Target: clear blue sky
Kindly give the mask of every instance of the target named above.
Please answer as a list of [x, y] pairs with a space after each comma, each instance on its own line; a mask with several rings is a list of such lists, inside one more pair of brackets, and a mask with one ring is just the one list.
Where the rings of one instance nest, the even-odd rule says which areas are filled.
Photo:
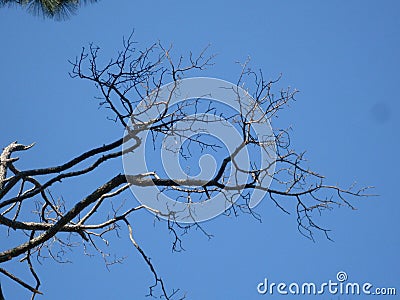
[[[275, 282], [311, 281], [320, 282], [335, 278], [337, 271], [345, 270], [352, 281], [368, 281], [377, 286], [396, 287], [400, 294], [400, 233], [398, 178], [400, 164], [396, 153], [400, 146], [399, 138], [400, 24], [398, 1], [227, 1], [117, 1], [104, 0], [97, 4], [84, 7], [68, 21], [56, 22], [35, 17], [19, 9], [0, 9], [0, 88], [0, 146], [4, 147], [14, 140], [24, 143], [37, 142], [36, 147], [22, 155], [20, 166], [35, 167], [59, 164], [91, 147], [122, 137], [123, 129], [106, 120], [107, 111], [97, 109], [96, 90], [90, 83], [69, 78], [70, 65], [67, 61], [80, 53], [81, 47], [93, 42], [103, 47], [105, 56], [111, 57], [121, 45], [121, 38], [133, 29], [140, 48], [158, 40], [173, 45], [176, 54], [186, 54], [191, 50], [196, 52], [211, 43], [210, 53], [218, 54], [214, 66], [203, 74], [235, 82], [239, 71], [235, 63], [251, 56], [253, 66], [261, 68], [268, 79], [284, 74], [280, 87], [292, 86], [300, 90], [295, 103], [280, 113], [279, 123], [293, 128], [293, 145], [299, 151], [306, 150], [310, 166], [326, 176], [329, 183], [347, 186], [356, 181], [362, 186], [374, 185], [379, 197], [354, 200], [358, 210], [339, 209], [326, 213], [318, 220], [331, 229], [334, 242], [326, 240], [322, 234], [317, 234], [315, 244], [297, 233], [295, 215], [286, 216], [265, 199], [256, 209], [263, 219], [262, 224], [246, 215], [237, 218], [219, 217], [206, 223], [206, 229], [215, 236], [209, 241], [197, 230], [184, 237], [185, 252], [171, 254], [171, 237], [162, 221], [154, 227], [152, 215], [145, 212], [135, 217], [136, 237], [149, 255], [169, 288], [179, 288], [188, 293], [188, 299], [278, 299], [278, 296], [257, 295], [256, 285], [266, 277]], [[80, 247], [68, 256], [74, 263], [61, 265], [48, 260], [37, 269], [41, 277], [44, 296], [37, 299], [143, 299], [152, 280], [149, 270], [125, 236], [111, 244], [110, 251], [126, 258], [123, 264], [116, 265], [107, 271], [100, 257], [87, 258]], [[6, 300], [27, 299], [29, 294], [6, 278], [1, 278]], [[63, 190], [63, 196], [71, 206], [76, 196], [92, 190], [94, 183], [85, 177], [73, 191]], [[25, 269], [14, 261], [5, 266], [28, 279]], [[0, 248], [13, 244], [12, 237], [7, 237], [1, 232]], [[362, 296], [343, 296], [339, 299], [362, 299]], [[376, 297], [372, 299], [396, 299], [400, 296]], [[282, 298], [303, 299], [302, 295]]]

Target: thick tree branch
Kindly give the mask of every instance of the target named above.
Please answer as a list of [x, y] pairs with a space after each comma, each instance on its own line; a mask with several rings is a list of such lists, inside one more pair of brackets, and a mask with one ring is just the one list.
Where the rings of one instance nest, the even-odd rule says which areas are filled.
[[72, 220], [84, 209], [88, 206], [93, 203], [97, 200], [104, 194], [109, 192], [120, 185], [126, 182], [125, 175], [119, 174], [103, 185], [97, 189], [95, 191], [79, 202], [67, 213], [56, 223], [43, 233], [35, 238], [32, 239], [25, 243], [6, 251], [0, 252], [0, 263], [7, 261], [22, 254], [44, 242], [48, 240], [58, 233], [64, 226]]

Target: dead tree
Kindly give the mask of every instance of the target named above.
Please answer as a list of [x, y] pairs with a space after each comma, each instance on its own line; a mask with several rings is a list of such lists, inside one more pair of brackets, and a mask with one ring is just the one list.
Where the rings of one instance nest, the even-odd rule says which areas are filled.
[[[257, 72], [250, 69], [247, 62], [243, 64], [233, 91], [238, 97], [239, 111], [221, 111], [221, 104], [207, 98], [185, 99], [179, 103], [171, 105], [169, 98], [162, 97], [158, 92], [167, 82], [178, 89], [183, 79], [199, 74], [207, 67], [212, 66], [212, 56], [206, 56], [205, 50], [198, 55], [190, 54], [187, 58], [171, 56], [171, 49], [156, 43], [141, 51], [137, 50], [131, 38], [124, 41], [122, 51], [105, 65], [100, 65], [99, 48], [93, 45], [86, 49], [72, 62], [71, 77], [93, 82], [100, 93], [99, 104], [109, 110], [112, 119], [126, 133], [112, 142], [91, 149], [61, 164], [52, 167], [33, 169], [20, 169], [17, 154], [29, 150], [35, 144], [25, 145], [13, 142], [3, 149], [0, 159], [0, 224], [2, 232], [8, 232], [12, 239], [16, 231], [25, 233], [25, 240], [17, 240], [20, 244], [12, 249], [0, 249], [0, 263], [11, 261], [26, 263], [35, 281], [33, 286], [1, 267], [1, 273], [32, 292], [32, 298], [41, 293], [39, 276], [36, 272], [32, 257], [51, 256], [56, 260], [61, 259], [52, 252], [54, 246], [65, 248], [71, 247], [71, 239], [85, 247], [93, 246], [104, 258], [108, 257], [101, 246], [110, 233], [126, 225], [129, 238], [154, 275], [154, 283], [150, 288], [150, 295], [155, 294], [155, 287], [167, 299], [175, 299], [179, 297], [177, 290], [169, 291], [144, 250], [135, 240], [129, 217], [141, 210], [150, 209], [155, 215], [155, 219], [164, 218], [167, 227], [174, 235], [173, 249], [178, 250], [180, 243], [180, 234], [193, 227], [202, 228], [200, 222], [193, 217], [188, 223], [176, 218], [176, 210], [164, 211], [133, 200], [110, 212], [105, 204], [112, 200], [117, 202], [123, 193], [133, 198], [129, 188], [156, 187], [160, 194], [168, 195], [190, 207], [194, 203], [208, 200], [217, 195], [222, 195], [226, 202], [225, 214], [247, 213], [259, 218], [251, 203], [252, 194], [258, 191], [263, 193], [265, 201], [271, 201], [285, 213], [296, 215], [299, 232], [312, 240], [315, 231], [323, 232], [329, 240], [329, 230], [312, 221], [314, 214], [340, 206], [353, 207], [349, 198], [364, 196], [364, 189], [343, 188], [325, 183], [324, 177], [305, 166], [304, 154], [294, 151], [290, 144], [290, 130], [272, 129], [272, 134], [264, 139], [256, 134], [253, 128], [258, 125], [266, 126], [265, 120], [271, 121], [296, 95], [297, 90], [285, 89], [274, 91], [279, 80], [265, 80], [261, 71]], [[132, 169], [125, 175], [122, 169], [113, 173], [104, 167], [109, 162], [128, 155], [136, 155], [143, 144], [148, 142], [156, 148], [161, 139], [169, 136], [173, 132], [175, 138], [184, 141], [179, 149], [169, 149], [174, 155], [188, 161], [200, 153], [210, 151], [216, 153], [216, 170], [208, 180], [188, 176], [183, 178], [170, 178], [161, 170], [153, 169], [148, 172]], [[52, 195], [52, 188], [57, 187], [63, 189], [70, 188], [69, 179], [93, 175], [95, 170], [103, 170], [110, 180], [98, 183], [98, 188], [87, 192], [87, 196], [70, 204]], [[221, 145], [209, 138], [202, 138], [201, 124], [206, 127], [219, 122], [231, 124], [240, 137], [231, 153], [222, 152]], [[250, 147], [254, 153], [268, 153], [269, 165], [261, 167], [260, 161], [249, 161], [247, 166], [243, 167], [238, 160], [241, 150]], [[239, 88], [246, 91], [256, 103], [251, 107], [245, 107], [239, 94]], [[33, 213], [21, 213], [24, 207], [31, 205], [36, 208]], [[234, 179], [243, 174], [241, 182], [229, 179], [232, 174]], [[145, 132], [150, 139], [145, 141], [140, 137]], [[156, 109], [157, 113], [149, 118], [149, 111]]]

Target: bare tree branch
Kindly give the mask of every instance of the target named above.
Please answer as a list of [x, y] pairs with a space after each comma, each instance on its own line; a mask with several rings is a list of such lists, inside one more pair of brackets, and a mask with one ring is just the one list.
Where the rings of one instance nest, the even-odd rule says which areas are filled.
[[[367, 188], [357, 189], [353, 186], [346, 188], [328, 184], [322, 175], [308, 167], [304, 153], [292, 150], [289, 129], [274, 129], [271, 136], [260, 136], [255, 133], [255, 126], [266, 126], [265, 120], [271, 121], [289, 103], [294, 100], [298, 90], [284, 89], [275, 92], [275, 87], [281, 76], [273, 80], [265, 80], [262, 71], [253, 71], [247, 61], [243, 64], [234, 91], [237, 95], [238, 111], [232, 111], [206, 98], [186, 99], [176, 104], [172, 103], [173, 94], [178, 91], [181, 80], [190, 75], [195, 75], [212, 65], [212, 55], [207, 57], [206, 48], [197, 55], [190, 53], [187, 60], [182, 56], [175, 58], [171, 47], [165, 48], [158, 42], [143, 50], [137, 50], [131, 36], [123, 40], [123, 50], [118, 52], [116, 58], [103, 65], [99, 63], [100, 48], [92, 44], [73, 61], [70, 76], [94, 83], [100, 93], [99, 106], [107, 109], [108, 118], [125, 130], [125, 137], [89, 150], [57, 166], [26, 170], [16, 165], [24, 163], [12, 155], [16, 152], [29, 150], [34, 144], [25, 146], [14, 142], [5, 147], [0, 156], [0, 227], [11, 236], [16, 232], [22, 232], [27, 236], [18, 245], [0, 252], [0, 263], [14, 260], [21, 256], [20, 260], [26, 262], [35, 283], [33, 287], [1, 267], [0, 272], [32, 292], [32, 298], [41, 293], [38, 289], [41, 283], [32, 258], [50, 257], [61, 263], [66, 261], [63, 256], [66, 250], [81, 244], [87, 254], [90, 247], [102, 256], [107, 266], [122, 262], [120, 258], [109, 260], [110, 254], [101, 247], [109, 244], [109, 234], [113, 232], [117, 234], [125, 227], [128, 231], [130, 241], [146, 263], [154, 277], [154, 283], [150, 288], [149, 296], [156, 296], [156, 287], [165, 299], [183, 299], [180, 290], [169, 291], [147, 254], [135, 239], [130, 216], [146, 208], [155, 214], [156, 219], [167, 218], [167, 228], [173, 235], [172, 250], [179, 251], [183, 250], [181, 236], [193, 228], [200, 229], [208, 238], [212, 237], [194, 218], [191, 224], [178, 223], [172, 210], [166, 212], [143, 203], [121, 200], [122, 195], [131, 188], [157, 187], [159, 196], [168, 195], [188, 206], [221, 195], [228, 205], [224, 214], [248, 213], [260, 220], [260, 215], [250, 203], [252, 193], [263, 192], [272, 203], [286, 214], [293, 214], [297, 218], [298, 231], [312, 240], [315, 232], [321, 232], [329, 239], [330, 230], [314, 221], [314, 214], [341, 206], [355, 209], [350, 199], [366, 195]], [[139, 154], [139, 150], [149, 142], [153, 151], [169, 151], [187, 163], [188, 168], [198, 164], [199, 155], [214, 153], [217, 164], [214, 174], [209, 178], [186, 176], [170, 178], [154, 158], [152, 169], [144, 171], [134, 168], [132, 172], [124, 174], [122, 169], [111, 171], [105, 167], [111, 160]], [[70, 179], [86, 176], [96, 179], [96, 171], [103, 171], [110, 179], [105, 182], [99, 180], [96, 189], [87, 192], [85, 197], [72, 200], [66, 204], [62, 197], [55, 197], [52, 188], [68, 189], [72, 187]], [[211, 139], [203, 138], [204, 128], [215, 125], [223, 127], [229, 124], [237, 131], [239, 137], [231, 152], [227, 153], [223, 146]], [[242, 153], [247, 148], [252, 149], [253, 154], [262, 153], [271, 160], [265, 165], [251, 158], [245, 167], [240, 161]], [[181, 145], [178, 150], [163, 140], [173, 135], [176, 143]], [[161, 94], [161, 87], [170, 82], [174, 84], [168, 94]], [[250, 95], [255, 100], [255, 105], [248, 106], [242, 98]], [[21, 211], [29, 205], [36, 208], [31, 215]], [[142, 133], [149, 133], [147, 141], [140, 138]], [[246, 96], [239, 94], [239, 89], [246, 88]], [[271, 142], [276, 153], [270, 156]], [[59, 247], [59, 253], [53, 251], [52, 247]], [[272, 181], [271, 185], [265, 183], [269, 177]]]

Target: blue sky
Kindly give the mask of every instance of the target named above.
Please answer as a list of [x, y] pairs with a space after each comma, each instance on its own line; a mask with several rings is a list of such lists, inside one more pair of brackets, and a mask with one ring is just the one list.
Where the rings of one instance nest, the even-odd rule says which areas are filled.
[[[379, 197], [355, 199], [356, 211], [340, 208], [324, 214], [318, 221], [332, 229], [333, 242], [326, 240], [322, 234], [316, 234], [316, 243], [311, 242], [297, 232], [295, 215], [289, 216], [278, 210], [266, 199], [255, 210], [262, 215], [262, 224], [245, 214], [237, 218], [219, 217], [205, 223], [205, 228], [215, 236], [210, 240], [196, 230], [183, 237], [185, 252], [171, 253], [171, 237], [162, 221], [153, 226], [153, 216], [145, 212], [135, 217], [136, 238], [149, 255], [169, 289], [176, 288], [187, 291], [188, 299], [279, 299], [277, 295], [258, 295], [255, 286], [266, 277], [275, 282], [311, 281], [320, 282], [335, 278], [337, 271], [345, 270], [352, 281], [370, 282], [377, 286], [400, 288], [400, 253], [398, 177], [399, 164], [396, 151], [399, 147], [399, 112], [400, 26], [398, 1], [228, 1], [204, 1], [193, 3], [186, 1], [119, 1], [117, 6], [113, 1], [104, 1], [81, 8], [77, 15], [64, 22], [56, 22], [32, 16], [19, 9], [1, 8], [0, 13], [0, 83], [1, 91], [0, 146], [4, 147], [14, 140], [24, 143], [37, 142], [36, 146], [21, 156], [20, 166], [28, 168], [58, 164], [92, 147], [114, 140], [123, 135], [123, 129], [106, 120], [107, 112], [98, 108], [95, 88], [87, 82], [70, 79], [68, 73], [71, 69], [67, 59], [73, 59], [90, 41], [101, 46], [105, 57], [112, 57], [120, 47], [122, 38], [134, 30], [139, 49], [159, 40], [166, 45], [172, 44], [176, 55], [198, 52], [210, 43], [210, 54], [217, 54], [214, 66], [202, 74], [235, 82], [240, 71], [235, 61], [243, 61], [250, 55], [253, 67], [261, 68], [268, 79], [284, 73], [278, 87], [290, 86], [300, 90], [296, 102], [281, 112], [277, 125], [292, 128], [293, 146], [299, 151], [306, 150], [310, 166], [326, 176], [329, 183], [347, 186], [356, 181], [362, 186], [373, 185]], [[108, 272], [100, 257], [87, 258], [80, 247], [68, 256], [73, 263], [60, 265], [49, 260], [37, 267], [43, 284], [41, 290], [46, 294], [38, 299], [143, 299], [152, 280], [149, 270], [126, 237], [113, 240], [110, 251], [126, 258], [123, 264], [114, 265]], [[76, 197], [92, 190], [95, 183], [85, 177], [70, 190], [63, 190], [62, 194], [71, 205]], [[5, 278], [1, 278], [6, 299], [27, 299], [29, 294]], [[17, 261], [4, 265], [24, 278], [29, 278]], [[1, 233], [0, 249], [17, 242]], [[357, 299], [363, 296], [341, 296], [340, 299]], [[372, 297], [395, 300], [396, 296]], [[120, 169], [121, 161], [110, 166]], [[296, 299], [302, 296], [281, 296]], [[111, 174], [99, 174], [108, 178]]]

